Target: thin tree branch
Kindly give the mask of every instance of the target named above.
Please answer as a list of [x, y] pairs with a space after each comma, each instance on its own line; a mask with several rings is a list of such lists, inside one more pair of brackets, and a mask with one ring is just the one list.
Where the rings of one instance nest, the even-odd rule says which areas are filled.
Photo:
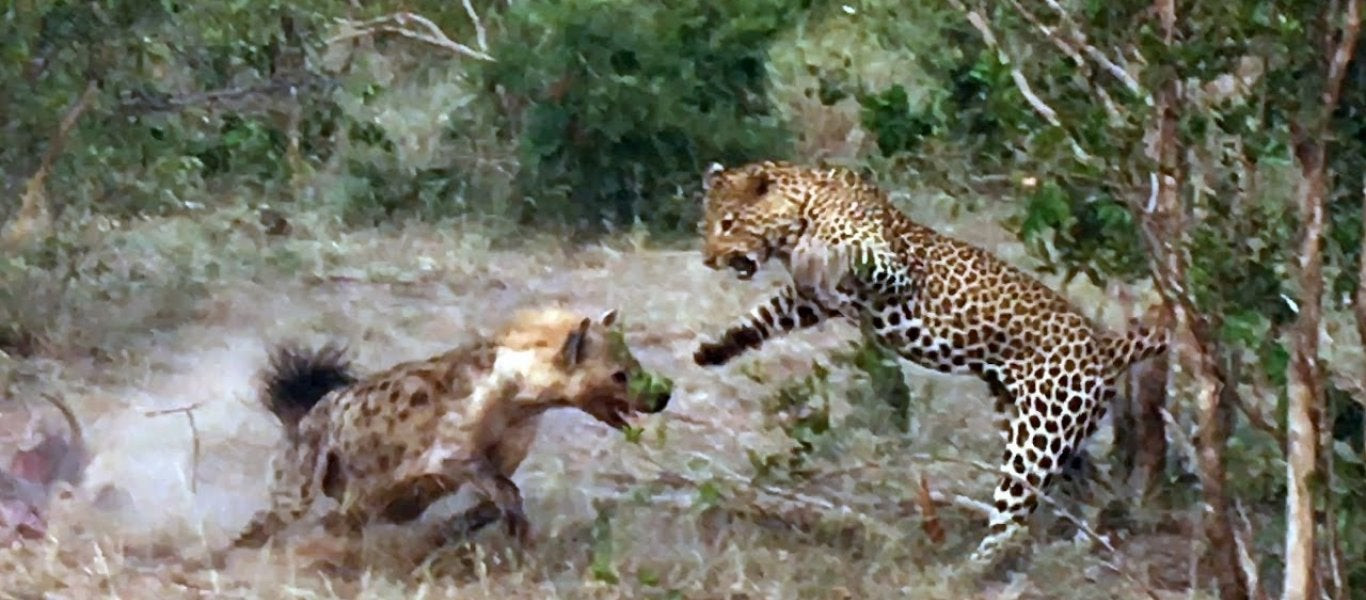
[[[1005, 474], [1016, 482], [1032, 491], [1059, 516], [1076, 526], [1081, 532], [1103, 547], [1112, 556], [1118, 556], [1119, 552], [1111, 543], [1107, 537], [1102, 535], [1089, 525], [1085, 520], [1069, 511], [1039, 487], [1032, 484], [1024, 476], [981, 461], [943, 457], [922, 453], [915, 453], [910, 458], [917, 461], [953, 464], [971, 467], [992, 474]], [[1130, 571], [1117, 564], [1102, 560], [1101, 563], [1127, 580], [1133, 585], [1143, 591], [1149, 597], [1157, 600], [1158, 596], [1153, 590], [1143, 583]]]
[[1328, 82], [1322, 98], [1325, 123], [1337, 106], [1340, 98], [1342, 83], [1345, 77], [1348, 66], [1354, 55], [1360, 32], [1364, 0], [1348, 0], [1341, 38], [1332, 57], [1329, 69]]
[[92, 78], [78, 98], [68, 109], [59, 123], [58, 128], [51, 139], [37, 169], [27, 182], [18, 212], [0, 231], [0, 242], [7, 246], [26, 243], [37, 237], [45, 237], [52, 218], [45, 190], [45, 183], [54, 165], [81, 116], [89, 109], [98, 91], [98, 84]]
[[1234, 507], [1239, 519], [1239, 527], [1234, 528], [1234, 536], [1239, 558], [1239, 563], [1248, 586], [1248, 598], [1252, 600], [1259, 600], [1266, 597], [1266, 593], [1262, 588], [1258, 571], [1258, 563], [1252, 555], [1252, 544], [1255, 537], [1251, 523], [1241, 502], [1235, 501]]
[[125, 114], [131, 115], [182, 110], [189, 107], [235, 101], [258, 96], [273, 96], [282, 94], [297, 95], [300, 91], [316, 88], [325, 88], [335, 85], [335, 81], [325, 77], [312, 76], [303, 79], [283, 78], [256, 85], [176, 95], [158, 96], [139, 94], [124, 99], [120, 104], [120, 110]]
[[480, 50], [486, 53], [488, 52], [488, 47], [485, 29], [479, 16], [475, 10], [470, 0], [462, 0], [463, 6], [467, 14], [470, 18], [476, 31], [476, 42]]
[[1010, 0], [1011, 5], [1062, 52], [1069, 57], [1072, 61], [1082, 72], [1084, 85], [1097, 95], [1108, 114], [1113, 119], [1122, 118], [1119, 108], [1102, 86], [1090, 84], [1093, 74], [1090, 65], [1074, 45], [1081, 36], [1075, 32], [1070, 36], [1072, 40], [1065, 39], [1058, 33], [1057, 29], [1042, 22], [1036, 15], [1017, 0]]
[[[1153, 140], [1145, 153], [1157, 166], [1151, 177], [1153, 188], [1147, 207], [1135, 207], [1153, 275], [1153, 281], [1170, 316], [1172, 365], [1190, 373], [1195, 385], [1195, 398], [1198, 409], [1198, 428], [1196, 461], [1206, 507], [1202, 514], [1203, 528], [1209, 541], [1208, 557], [1221, 599], [1246, 598], [1249, 585], [1240, 569], [1227, 494], [1224, 454], [1227, 434], [1223, 416], [1230, 391], [1228, 374], [1216, 359], [1217, 347], [1209, 321], [1198, 310], [1185, 286], [1189, 249], [1187, 219], [1181, 200], [1181, 179], [1186, 173], [1181, 157], [1181, 141], [1178, 129], [1183, 100], [1180, 81], [1169, 77], [1155, 89], [1155, 108], [1149, 121], [1147, 138]], [[1154, 9], [1163, 29], [1164, 42], [1170, 46], [1176, 38], [1177, 19], [1174, 0], [1155, 0]]]
[[193, 411], [199, 408], [202, 404], [196, 403], [191, 405], [175, 408], [150, 411], [144, 411], [144, 416], [150, 417], [163, 416], [178, 413], [182, 413], [186, 416], [192, 436], [192, 458], [190, 480], [191, 493], [197, 493], [197, 482], [199, 478], [199, 466], [201, 458], [201, 446], [199, 434]]
[[1125, 69], [1110, 59], [1102, 52], [1088, 42], [1082, 29], [1056, 0], [1044, 0], [1058, 14], [1062, 21], [1067, 24], [1072, 43], [1081, 48], [1089, 58], [1118, 80], [1134, 94], [1143, 97], [1150, 106], [1152, 102], [1151, 95], [1146, 92], [1135, 78], [1130, 75]]
[[1053, 126], [1062, 126], [1055, 110], [1043, 101], [1034, 91], [1020, 68], [1014, 65], [1010, 58], [1000, 46], [995, 35], [986, 20], [978, 11], [967, 8], [960, 0], [949, 0], [954, 7], [965, 14], [968, 21], [978, 30], [986, 44], [997, 53], [998, 59], [1010, 69], [1012, 79], [1026, 101], [1037, 113]]
[[[455, 41], [448, 37], [435, 23], [423, 16], [405, 11], [358, 22], [339, 18], [338, 21], [348, 30], [327, 39], [328, 44], [360, 37], [372, 36], [378, 33], [391, 33], [438, 47], [459, 55], [491, 62], [495, 60], [491, 55]], [[476, 20], [476, 34], [479, 39], [483, 37], [482, 23]], [[413, 25], [420, 29], [409, 28]]]

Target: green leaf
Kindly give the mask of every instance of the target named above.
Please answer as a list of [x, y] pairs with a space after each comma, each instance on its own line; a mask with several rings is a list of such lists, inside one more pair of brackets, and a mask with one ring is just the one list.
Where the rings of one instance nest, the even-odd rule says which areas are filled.
[[711, 463], [708, 459], [698, 456], [694, 456], [687, 461], [686, 466], [690, 471], [702, 471], [709, 467]]
[[1345, 463], [1356, 465], [1366, 465], [1366, 461], [1358, 451], [1345, 441], [1341, 440], [1333, 440], [1333, 450], [1337, 459]]
[[701, 483], [697, 489], [697, 494], [696, 505], [701, 508], [706, 508], [719, 505], [722, 498], [720, 490], [714, 482], [709, 480]]
[[641, 567], [637, 569], [636, 576], [637, 580], [641, 585], [650, 586], [658, 586], [662, 580], [661, 576], [653, 570], [646, 567]]
[[1071, 205], [1061, 188], [1055, 182], [1046, 182], [1032, 195], [1027, 206], [1025, 219], [1020, 227], [1021, 238], [1027, 242], [1032, 240], [1038, 235], [1046, 231], [1060, 229], [1070, 223], [1072, 216]]
[[614, 548], [612, 536], [612, 525], [610, 513], [606, 510], [599, 510], [592, 527], [591, 534], [591, 549], [592, 559], [590, 565], [590, 574], [594, 580], [614, 585], [620, 581], [614, 563]]
[[1265, 317], [1258, 313], [1247, 311], [1225, 315], [1219, 335], [1223, 340], [1241, 345], [1245, 347], [1255, 347], [1259, 345], [1269, 330], [1270, 324]]

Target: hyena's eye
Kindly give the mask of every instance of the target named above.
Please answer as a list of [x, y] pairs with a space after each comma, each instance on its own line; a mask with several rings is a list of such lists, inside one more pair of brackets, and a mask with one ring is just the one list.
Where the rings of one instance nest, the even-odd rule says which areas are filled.
[[628, 384], [629, 377], [625, 371], [618, 371], [612, 374], [612, 380], [616, 383], [622, 385]]

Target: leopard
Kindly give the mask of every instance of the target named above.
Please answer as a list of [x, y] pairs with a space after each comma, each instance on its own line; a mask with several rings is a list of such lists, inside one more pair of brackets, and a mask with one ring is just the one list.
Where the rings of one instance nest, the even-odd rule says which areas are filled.
[[524, 546], [531, 535], [519, 488], [510, 478], [527, 456], [545, 411], [559, 407], [578, 409], [614, 429], [624, 430], [635, 415], [658, 413], [666, 409], [673, 390], [669, 379], [646, 372], [627, 346], [614, 309], [596, 319], [554, 306], [520, 311], [495, 335], [475, 339], [424, 359], [402, 362], [367, 376], [358, 376], [343, 345], [330, 342], [314, 349], [287, 342], [274, 347], [261, 377], [260, 401], [282, 425], [283, 435], [271, 478], [269, 507], [258, 512], [228, 546], [211, 557], [218, 564], [232, 548], [259, 548], [307, 513], [323, 495], [337, 502], [321, 519], [328, 533], [352, 539], [371, 523], [407, 524], [419, 518], [432, 503], [468, 485], [478, 500], [476, 506], [439, 524], [425, 539], [434, 545], [502, 519], [509, 535]]
[[855, 324], [863, 335], [909, 362], [939, 373], [974, 376], [985, 382], [994, 403], [994, 420], [1005, 445], [987, 519], [989, 528], [968, 558], [989, 563], [1022, 534], [1043, 493], [1073, 464], [1083, 443], [1094, 434], [1118, 392], [1121, 377], [1130, 365], [1167, 351], [1167, 311], [1158, 306], [1147, 324], [1135, 317], [1123, 333], [1107, 330], [1082, 314], [1078, 307], [1041, 281], [977, 245], [941, 233], [912, 219], [893, 204], [888, 194], [868, 176], [851, 168], [767, 160], [727, 167], [712, 162], [702, 175], [702, 259], [707, 268], [732, 271], [739, 280], [748, 280], [772, 260], [785, 267], [789, 281], [714, 338], [704, 338], [694, 350], [694, 363], [706, 367], [721, 366], [774, 338], [834, 320]]

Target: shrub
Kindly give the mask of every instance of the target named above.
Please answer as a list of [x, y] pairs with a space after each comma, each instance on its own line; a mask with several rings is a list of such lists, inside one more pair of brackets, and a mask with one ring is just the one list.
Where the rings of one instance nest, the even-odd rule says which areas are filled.
[[493, 53], [500, 59], [485, 71], [487, 86], [504, 94], [521, 152], [525, 216], [565, 218], [578, 224], [627, 223], [638, 219], [658, 229], [691, 228], [690, 202], [682, 202], [680, 190], [693, 188], [704, 163], [715, 160], [733, 162], [786, 155], [790, 141], [771, 108], [766, 89], [766, 47], [773, 37], [801, 15], [810, 0], [739, 0], [724, 4], [693, 0], [665, 3], [631, 3], [596, 0], [537, 0], [514, 5], [505, 16], [505, 31]]

